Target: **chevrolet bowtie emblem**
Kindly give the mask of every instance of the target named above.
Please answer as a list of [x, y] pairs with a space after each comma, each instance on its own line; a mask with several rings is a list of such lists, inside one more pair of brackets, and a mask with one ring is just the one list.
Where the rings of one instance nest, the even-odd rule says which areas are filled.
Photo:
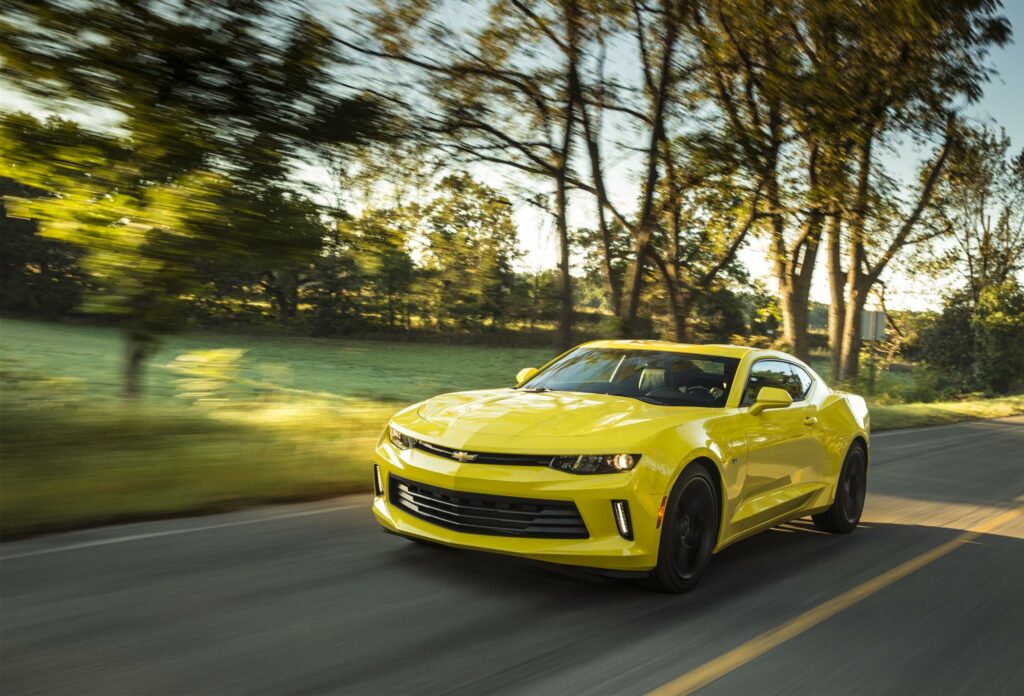
[[452, 457], [456, 460], [463, 463], [468, 462], [474, 461], [477, 457], [477, 455], [462, 451], [453, 452]]

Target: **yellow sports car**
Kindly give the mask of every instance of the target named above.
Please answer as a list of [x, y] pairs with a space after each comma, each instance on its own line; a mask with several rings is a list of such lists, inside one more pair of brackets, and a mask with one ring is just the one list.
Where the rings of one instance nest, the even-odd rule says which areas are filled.
[[773, 525], [810, 514], [819, 529], [844, 534], [856, 528], [864, 504], [869, 453], [869, 415], [862, 397], [831, 390], [807, 364], [782, 352], [723, 345], [685, 345], [659, 341], [607, 340], [580, 345], [540, 368], [520, 370], [515, 387], [439, 395], [396, 413], [376, 446], [373, 512], [383, 529], [412, 539], [636, 575], [655, 589], [679, 593], [694, 587], [714, 552]]

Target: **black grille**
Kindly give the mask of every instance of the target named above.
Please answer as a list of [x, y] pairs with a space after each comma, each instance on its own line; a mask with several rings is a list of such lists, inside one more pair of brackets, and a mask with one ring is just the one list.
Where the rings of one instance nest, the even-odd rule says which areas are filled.
[[442, 457], [458, 461], [486, 464], [520, 465], [535, 466], [550, 466], [554, 457], [549, 455], [509, 454], [473, 452], [466, 452], [421, 441], [417, 441], [415, 445], [417, 449]]
[[389, 476], [390, 503], [417, 517], [442, 527], [463, 532], [502, 536], [542, 538], [587, 538], [589, 534], [574, 502], [530, 499], [461, 492], [417, 483]]

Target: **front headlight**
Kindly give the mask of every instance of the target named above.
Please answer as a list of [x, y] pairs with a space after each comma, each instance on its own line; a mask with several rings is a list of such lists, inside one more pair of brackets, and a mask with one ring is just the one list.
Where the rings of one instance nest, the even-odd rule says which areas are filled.
[[571, 473], [580, 474], [615, 473], [627, 471], [633, 469], [640, 459], [640, 455], [634, 454], [614, 454], [607, 455], [558, 456], [553, 459], [551, 466], [556, 469]]
[[388, 429], [388, 438], [394, 446], [401, 450], [408, 450], [416, 446], [416, 439], [404, 434], [389, 424]]

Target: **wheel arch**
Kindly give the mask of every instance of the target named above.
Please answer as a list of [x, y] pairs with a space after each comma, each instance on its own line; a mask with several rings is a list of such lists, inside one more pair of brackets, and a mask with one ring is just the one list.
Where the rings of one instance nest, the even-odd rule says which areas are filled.
[[719, 516], [719, 524], [716, 536], [716, 545], [721, 542], [721, 537], [725, 524], [725, 503], [726, 495], [724, 487], [724, 481], [719, 462], [709, 455], [699, 453], [690, 456], [683, 465], [679, 467], [677, 471], [665, 493], [666, 501], [688, 468], [695, 465], [699, 465], [707, 471], [712, 480]]

